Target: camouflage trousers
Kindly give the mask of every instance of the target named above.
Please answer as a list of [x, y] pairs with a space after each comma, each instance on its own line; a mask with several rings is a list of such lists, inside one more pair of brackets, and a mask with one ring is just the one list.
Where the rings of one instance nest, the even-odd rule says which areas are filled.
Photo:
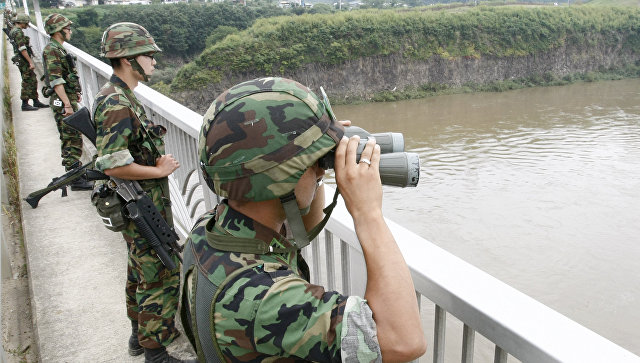
[[36, 99], [38, 98], [37, 89], [37, 78], [34, 70], [30, 69], [28, 63], [23, 60], [19, 63], [18, 67], [20, 71], [22, 80], [21, 89], [21, 93], [20, 100]]
[[[180, 281], [180, 263], [176, 255], [171, 255], [177, 267], [173, 270], [167, 270], [164, 266], [146, 240], [138, 232], [134, 224], [130, 222], [129, 226], [122, 233], [128, 245], [128, 260], [126, 290], [126, 298], [127, 314], [130, 320], [138, 322], [138, 337], [140, 345], [146, 348], [153, 349], [168, 345], [180, 334], [175, 325], [175, 316], [177, 312]], [[169, 214], [167, 221], [171, 224], [170, 206], [165, 206], [162, 200], [162, 187], [156, 186], [149, 193], [157, 207], [160, 203], [159, 209], [164, 217]]]
[[[60, 100], [55, 94], [50, 97], [50, 107], [53, 112], [61, 143], [61, 150], [62, 164], [68, 171], [81, 158], [82, 154], [83, 141], [80, 133], [66, 125], [62, 121], [63, 119], [64, 105], [60, 106], [61, 102], [56, 105], [56, 100]], [[74, 111], [78, 110], [77, 97], [68, 95], [69, 98]]]

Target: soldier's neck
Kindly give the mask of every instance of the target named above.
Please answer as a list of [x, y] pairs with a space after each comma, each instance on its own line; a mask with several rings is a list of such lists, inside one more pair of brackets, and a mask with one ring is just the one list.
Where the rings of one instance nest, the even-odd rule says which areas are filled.
[[242, 202], [235, 200], [229, 200], [229, 206], [241, 213], [249, 217], [265, 226], [270, 228], [277, 232], [282, 231], [282, 226], [286, 218], [284, 211], [280, 202], [277, 198], [273, 200], [271, 200], [256, 202]]
[[127, 68], [123, 66], [117, 69], [114, 69], [114, 74], [127, 84], [128, 87], [133, 91], [137, 86], [139, 81], [133, 72], [135, 72], [131, 67]]
[[59, 32], [52, 35], [52, 38], [62, 45], [65, 41], [64, 37], [63, 37]]

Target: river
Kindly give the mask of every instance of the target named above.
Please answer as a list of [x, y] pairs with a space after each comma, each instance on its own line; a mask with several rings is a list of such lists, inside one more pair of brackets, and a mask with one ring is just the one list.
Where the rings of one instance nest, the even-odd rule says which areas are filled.
[[421, 174], [418, 188], [384, 188], [384, 214], [410, 230], [636, 354], [640, 355], [640, 178], [640, 80], [632, 79], [518, 90], [500, 93], [483, 93], [437, 96], [418, 100], [333, 107], [339, 119], [347, 119], [371, 132], [395, 131], [404, 133], [407, 151], [419, 153], [421, 160]]

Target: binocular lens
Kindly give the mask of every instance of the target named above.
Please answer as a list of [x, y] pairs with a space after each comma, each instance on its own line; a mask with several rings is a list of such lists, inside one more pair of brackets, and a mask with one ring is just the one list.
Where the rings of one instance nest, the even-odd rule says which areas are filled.
[[397, 153], [381, 154], [380, 157], [380, 162], [379, 169], [382, 185], [404, 187], [416, 187], [419, 181], [420, 167], [420, 162], [418, 154], [406, 152], [395, 152]]

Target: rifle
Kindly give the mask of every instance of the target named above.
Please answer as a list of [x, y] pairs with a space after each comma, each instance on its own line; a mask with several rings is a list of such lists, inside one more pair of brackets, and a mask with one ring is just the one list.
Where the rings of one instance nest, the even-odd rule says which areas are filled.
[[167, 223], [153, 203], [151, 199], [145, 192], [137, 181], [120, 179], [112, 176], [111, 179], [116, 185], [116, 193], [125, 201], [123, 211], [126, 217], [133, 221], [141, 235], [148, 241], [165, 267], [171, 270], [177, 267], [168, 254], [174, 253], [182, 263], [179, 253], [182, 249], [178, 244], [179, 237], [173, 228]]
[[[182, 249], [177, 242], [179, 238], [173, 227], [167, 223], [153, 203], [152, 199], [145, 192], [137, 181], [131, 180], [126, 180], [111, 176], [109, 181], [116, 185], [115, 191], [124, 201], [122, 210], [125, 216], [132, 220], [140, 233], [150, 244], [165, 267], [169, 269], [175, 269], [176, 265], [170, 257], [171, 253], [175, 254], [182, 263], [179, 253]], [[95, 124], [91, 118], [87, 108], [84, 107], [62, 120], [65, 123], [86, 136], [95, 146], [97, 133]]]
[[[68, 195], [67, 190], [67, 186], [71, 183], [84, 176], [88, 180], [103, 180], [109, 177], [97, 171], [90, 169], [89, 166], [93, 165], [93, 161], [80, 166], [78, 161], [72, 169], [59, 177], [53, 178], [47, 187], [29, 194], [24, 200], [33, 208], [37, 208], [39, 202], [42, 197], [51, 192], [58, 189], [62, 190], [62, 197], [66, 197]], [[65, 118], [74, 120], [85, 117], [89, 117], [89, 113], [88, 108], [84, 107], [73, 114]], [[93, 142], [95, 146], [95, 128], [93, 131]]]
[[93, 164], [93, 162], [78, 166], [80, 162], [76, 162], [73, 169], [58, 177], [52, 179], [48, 186], [40, 190], [31, 193], [24, 199], [33, 209], [37, 208], [40, 199], [49, 193], [56, 190], [61, 189], [62, 191], [62, 197], [67, 197], [67, 186], [78, 179], [84, 177], [88, 180], [100, 180], [108, 177], [102, 173], [87, 168]]

